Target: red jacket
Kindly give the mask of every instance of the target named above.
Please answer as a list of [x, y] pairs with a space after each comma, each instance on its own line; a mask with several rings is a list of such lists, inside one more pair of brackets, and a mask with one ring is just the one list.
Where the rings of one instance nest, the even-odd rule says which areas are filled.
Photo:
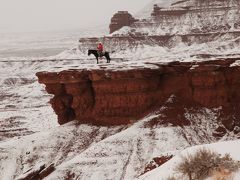
[[97, 49], [99, 51], [103, 51], [103, 45], [102, 44], [98, 44]]

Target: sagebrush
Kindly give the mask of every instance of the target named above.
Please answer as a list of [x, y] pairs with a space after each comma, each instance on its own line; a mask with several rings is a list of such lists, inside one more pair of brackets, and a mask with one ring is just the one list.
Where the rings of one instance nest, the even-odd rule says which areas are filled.
[[176, 169], [176, 171], [184, 175], [188, 176], [189, 180], [202, 180], [208, 177], [214, 172], [225, 170], [229, 171], [231, 173], [236, 172], [240, 167], [240, 162], [238, 161], [233, 160], [229, 154], [227, 154], [223, 156], [217, 153], [207, 149], [200, 149], [194, 154], [190, 154], [186, 156], [182, 157], [182, 161], [179, 164]]

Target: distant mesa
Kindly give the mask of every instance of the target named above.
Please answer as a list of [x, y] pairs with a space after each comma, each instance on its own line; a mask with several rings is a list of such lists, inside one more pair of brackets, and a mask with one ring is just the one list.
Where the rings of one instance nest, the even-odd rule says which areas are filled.
[[176, 28], [181, 32], [191, 33], [198, 27], [198, 33], [216, 32], [223, 31], [227, 31], [232, 28], [237, 29], [239, 28], [239, 5], [236, 1], [222, 0], [214, 0], [210, 1], [202, 0], [181, 0], [171, 4], [169, 7], [163, 7], [158, 4], [153, 4], [148, 17], [144, 19], [144, 18], [137, 19], [132, 16], [129, 12], [125, 11], [119, 11], [112, 17], [111, 22], [109, 26], [110, 30], [110, 34], [120, 29], [124, 26], [128, 26], [139, 31], [141, 31], [142, 26], [146, 29], [157, 29], [154, 27], [158, 27], [162, 30], [154, 33], [161, 32], [165, 32], [166, 35], [165, 29], [169, 30], [169, 34], [176, 34], [176, 32], [172, 32], [170, 31]]
[[[130, 26], [136, 22], [143, 21], [147, 20], [145, 19], [140, 20], [135, 18], [127, 11], [117, 11], [119, 12], [115, 13], [111, 19], [111, 22], [109, 26], [110, 32], [110, 34], [120, 29], [125, 26]], [[160, 7], [156, 4], [154, 4], [153, 9], [151, 15], [154, 18], [159, 18], [159, 16], [177, 16], [185, 14], [188, 12], [189, 7], [176, 7], [167, 9]]]

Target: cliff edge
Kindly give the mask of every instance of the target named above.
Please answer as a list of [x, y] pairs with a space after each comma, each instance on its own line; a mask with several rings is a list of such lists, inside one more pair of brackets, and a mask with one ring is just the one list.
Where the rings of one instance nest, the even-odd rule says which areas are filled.
[[36, 74], [40, 83], [46, 84], [46, 91], [54, 96], [50, 101], [51, 105], [58, 116], [58, 121], [60, 125], [76, 119], [83, 123], [89, 123], [105, 125], [119, 125], [132, 123], [145, 116], [158, 110], [171, 96], [178, 100], [165, 110], [165, 120], [175, 125], [187, 125], [189, 122], [182, 118], [185, 109], [191, 109], [195, 107], [220, 108], [221, 116], [220, 114], [219, 119], [228, 129], [233, 130], [235, 126], [239, 126], [239, 108], [240, 96], [238, 92], [240, 87], [240, 66], [233, 66], [237, 59], [226, 59], [222, 60], [197, 62], [173, 62], [165, 64], [159, 63], [155, 63], [156, 68], [143, 67], [135, 69], [123, 70], [94, 69], [90, 70], [83, 69], [75, 70], [66, 70], [59, 72], [40, 72]]

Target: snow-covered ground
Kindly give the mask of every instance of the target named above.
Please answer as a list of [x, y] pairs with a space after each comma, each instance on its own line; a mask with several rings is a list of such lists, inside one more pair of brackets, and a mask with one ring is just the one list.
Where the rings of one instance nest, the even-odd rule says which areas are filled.
[[[0, 179], [8, 180], [18, 176], [41, 163], [48, 165], [54, 163], [56, 170], [45, 179], [65, 179], [70, 176], [73, 179], [89, 180], [124, 179], [133, 179], [139, 177], [144, 171], [145, 165], [154, 158], [165, 154], [172, 155], [178, 154], [182, 150], [193, 145], [216, 142], [218, 140], [211, 135], [218, 125], [217, 119], [219, 114], [218, 109], [212, 110], [203, 108], [192, 110], [186, 110], [185, 117], [191, 121], [191, 126], [175, 127], [170, 124], [162, 124], [161, 121], [165, 109], [175, 101], [167, 101], [159, 110], [145, 117], [138, 122], [127, 127], [120, 126], [114, 127], [105, 127], [79, 124], [76, 122], [72, 122], [65, 125], [31, 135], [20, 138], [14, 138], [8, 141], [0, 143], [0, 158], [5, 161], [0, 161]], [[235, 135], [229, 132], [221, 140], [236, 139]], [[238, 145], [235, 149], [237, 152]], [[158, 123], [155, 122], [158, 118]]]

